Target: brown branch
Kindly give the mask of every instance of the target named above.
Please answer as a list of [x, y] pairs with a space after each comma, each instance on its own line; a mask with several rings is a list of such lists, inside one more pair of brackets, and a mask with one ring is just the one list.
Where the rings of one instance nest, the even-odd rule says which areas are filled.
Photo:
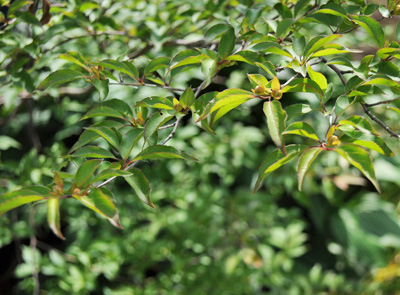
[[378, 105], [387, 104], [394, 101], [400, 100], [400, 97], [394, 99], [383, 101], [382, 101], [370, 104], [365, 103], [366, 106], [369, 107], [373, 107]]
[[[382, 104], [400, 99], [400, 98], [395, 98], [397, 99], [389, 100], [384, 102], [380, 102], [372, 104], [360, 103], [363, 108], [364, 112], [374, 121], [376, 122], [393, 137], [400, 139], [400, 135], [396, 134], [393, 130], [382, 121], [373, 114], [371, 112], [368, 108], [368, 107], [377, 105]], [[335, 65], [327, 65], [333, 70], [334, 70], [341, 80], [344, 86], [345, 86], [347, 82], [342, 73]], [[326, 63], [327, 61], [324, 57], [320, 59]]]
[[372, 120], [376, 122], [388, 132], [392, 137], [396, 137], [396, 138], [400, 139], [400, 135], [396, 134], [393, 130], [382, 121], [369, 111], [368, 107], [365, 103], [361, 103], [362, 107], [363, 107], [364, 111]]

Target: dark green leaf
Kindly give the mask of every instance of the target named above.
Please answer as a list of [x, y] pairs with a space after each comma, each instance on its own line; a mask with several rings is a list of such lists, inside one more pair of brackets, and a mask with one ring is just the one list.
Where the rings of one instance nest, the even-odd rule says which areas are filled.
[[138, 154], [134, 159], [134, 161], [142, 160], [147, 159], [151, 159], [172, 158], [183, 159], [187, 160], [198, 161], [198, 160], [170, 146], [165, 146], [158, 145], [154, 146], [151, 146], [145, 149]]
[[132, 173], [132, 176], [131, 176], [124, 178], [128, 183], [134, 190], [139, 199], [144, 203], [148, 205], [153, 208], [155, 208], [155, 207], [151, 200], [151, 188], [149, 182], [142, 171], [136, 168], [133, 168], [128, 171]]
[[90, 160], [81, 164], [81, 165], [78, 169], [75, 176], [75, 183], [78, 188], [80, 188], [85, 189], [90, 183], [90, 179], [93, 178], [94, 173], [99, 166], [101, 164], [102, 160]]
[[70, 82], [81, 78], [85, 78], [85, 77], [81, 72], [73, 70], [67, 69], [62, 69], [64, 70], [59, 70], [52, 73], [43, 80], [37, 88], [39, 90], [44, 90], [49, 87], [55, 86], [60, 84]]
[[117, 135], [111, 128], [105, 127], [91, 127], [87, 129], [90, 130], [96, 133], [106, 140], [109, 143], [116, 149], [118, 150], [119, 144], [119, 139]]
[[164, 113], [156, 112], [149, 118], [145, 125], [144, 132], [144, 136], [145, 140], [146, 140], [155, 133], [158, 129], [159, 128], [174, 117], [174, 116], [167, 113]]
[[280, 102], [276, 100], [271, 101], [264, 102], [263, 110], [267, 120], [268, 127], [269, 133], [276, 146], [285, 154], [286, 154], [285, 148], [284, 144], [285, 144], [283, 133], [286, 127], [286, 120], [287, 116], [286, 112], [282, 108]]
[[115, 156], [110, 152], [102, 148], [95, 146], [88, 146], [79, 149], [75, 151], [72, 155], [74, 157], [96, 158], [110, 158], [115, 159]]
[[298, 173], [298, 188], [300, 192], [302, 189], [302, 185], [304, 178], [305, 175], [310, 166], [315, 159], [322, 150], [322, 148], [320, 147], [310, 147], [305, 150], [301, 155], [298, 162], [297, 175]]
[[370, 180], [377, 190], [380, 193], [380, 189], [378, 181], [376, 179], [374, 168], [369, 154], [362, 148], [356, 145], [350, 144], [344, 144], [334, 149], [338, 153], [354, 166], [358, 169]]
[[120, 145], [120, 153], [124, 160], [125, 160], [129, 157], [131, 150], [132, 150], [143, 135], [144, 133], [142, 129], [133, 129], [128, 132], [128, 133], [124, 135]]
[[147, 75], [148, 74], [156, 71], [163, 68], [167, 68], [169, 65], [171, 59], [167, 57], [160, 57], [153, 59], [146, 67], [143, 74]]
[[360, 26], [367, 31], [368, 34], [373, 38], [377, 45], [381, 48], [383, 47], [385, 42], [385, 38], [384, 33], [382, 27], [379, 22], [378, 22], [374, 19], [371, 17], [359, 15], [350, 15], [351, 19]]
[[183, 93], [180, 97], [179, 101], [182, 106], [182, 107], [187, 108], [191, 106], [194, 102], [195, 100], [195, 96], [193, 91], [189, 86]]

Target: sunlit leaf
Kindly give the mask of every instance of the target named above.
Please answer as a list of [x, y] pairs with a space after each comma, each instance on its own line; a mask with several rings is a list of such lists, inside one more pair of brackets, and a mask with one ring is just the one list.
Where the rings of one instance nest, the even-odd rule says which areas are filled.
[[322, 148], [320, 147], [310, 147], [305, 150], [301, 155], [298, 162], [297, 172], [298, 176], [298, 188], [300, 192], [302, 190], [302, 186], [305, 175], [310, 167], [312, 163], [318, 155], [322, 150]]
[[271, 100], [273, 101], [268, 101], [264, 103], [263, 110], [266, 117], [268, 126], [269, 133], [276, 146], [285, 154], [285, 145], [284, 147], [285, 142], [284, 138], [283, 133], [286, 127], [286, 121], [287, 115], [285, 111], [283, 110], [280, 102], [275, 100]]
[[178, 150], [173, 147], [169, 146], [155, 145], [156, 146], [151, 146], [145, 149], [135, 156], [134, 161], [142, 160], [147, 159], [153, 159], [172, 158], [190, 160], [194, 161], [198, 161], [198, 160]]
[[284, 134], [294, 134], [313, 139], [313, 140], [318, 141], [318, 137], [313, 127], [308, 124], [304, 122], [295, 122], [291, 124], [290, 124], [283, 133]]
[[60, 222], [60, 214], [59, 203], [60, 199], [57, 197], [53, 197], [55, 198], [49, 198], [47, 201], [47, 208], [48, 212], [47, 216], [49, 225], [54, 234], [58, 236], [61, 239], [65, 240], [65, 238], [62, 233], [61, 231]]

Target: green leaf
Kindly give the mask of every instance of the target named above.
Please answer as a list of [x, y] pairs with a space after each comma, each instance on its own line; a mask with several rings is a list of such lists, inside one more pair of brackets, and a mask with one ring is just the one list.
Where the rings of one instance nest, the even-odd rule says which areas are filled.
[[350, 163], [358, 169], [370, 180], [377, 190], [380, 193], [380, 189], [378, 181], [376, 179], [374, 168], [369, 154], [362, 148], [356, 145], [350, 144], [344, 144], [334, 149], [338, 153]]
[[254, 84], [260, 86], [262, 88], [266, 88], [267, 84], [268, 84], [268, 80], [262, 75], [258, 74], [247, 74], [248, 78], [249, 78], [250, 82], [254, 82], [251, 84]]
[[171, 59], [167, 57], [159, 57], [150, 61], [150, 62], [146, 67], [144, 71], [144, 75], [154, 72], [160, 69], [167, 68], [168, 68]]
[[399, 83], [396, 82], [387, 78], [383, 78], [377, 77], [379, 78], [374, 78], [370, 79], [360, 85], [378, 85], [385, 86], [394, 87], [398, 88], [399, 87]]
[[324, 9], [320, 9], [315, 12], [316, 13], [320, 13], [333, 15], [338, 16], [344, 19], [347, 19], [347, 15], [340, 12], [336, 10], [331, 9], [327, 9], [328, 8]]
[[356, 128], [365, 133], [369, 134], [373, 134], [377, 136], [379, 136], [379, 134], [372, 126], [370, 122], [366, 119], [360, 116], [355, 115], [343, 120], [342, 119], [339, 123], [339, 125], [350, 125]]
[[384, 140], [379, 137], [373, 135], [369, 135], [355, 130], [351, 132], [345, 132], [345, 136], [344, 134], [340, 139], [343, 143], [352, 143], [375, 151], [388, 157], [391, 157], [395, 155], [392, 151], [387, 145]]
[[262, 69], [271, 76], [274, 77], [278, 75], [276, 75], [275, 66], [271, 63], [272, 62], [266, 61], [262, 63], [257, 62], [254, 64]]
[[306, 47], [304, 51], [304, 57], [307, 58], [316, 52], [322, 47], [326, 44], [330, 42], [335, 39], [342, 37], [342, 35], [337, 34], [333, 34], [325, 37], [316, 37], [311, 40]]
[[285, 144], [283, 133], [286, 127], [286, 121], [287, 115], [285, 111], [283, 110], [280, 102], [276, 100], [271, 100], [273, 101], [268, 101], [264, 103], [263, 110], [265, 115], [267, 119], [267, 123], [270, 135], [276, 146], [285, 154], [286, 154], [285, 148], [284, 144]]
[[120, 222], [119, 215], [116, 207], [112, 200], [113, 197], [111, 192], [104, 188], [92, 188], [88, 196], [83, 196], [78, 198], [82, 203], [92, 210], [104, 217], [107, 218], [112, 225], [118, 228], [123, 228]]
[[236, 107], [241, 104], [255, 97], [251, 92], [240, 89], [232, 88], [233, 89], [228, 89], [218, 93], [216, 97], [208, 104], [204, 112], [199, 118], [197, 122], [207, 117], [210, 113], [214, 112], [223, 107], [229, 105], [233, 105]]
[[62, 69], [64, 70], [59, 70], [52, 73], [47, 76], [40, 84], [37, 88], [39, 90], [45, 90], [46, 88], [69, 82], [82, 78], [86, 78], [85, 77], [81, 72], [74, 70], [66, 69]]
[[326, 49], [320, 50], [316, 52], [310, 56], [310, 59], [313, 58], [325, 56], [331, 55], [335, 55], [343, 53], [347, 53], [350, 51], [348, 50], [341, 50], [334, 48], [328, 48]]
[[327, 81], [326, 77], [322, 74], [313, 70], [310, 65], [307, 69], [309, 75], [312, 80], [317, 83], [321, 90], [324, 91], [327, 89]]
[[87, 61], [86, 60], [79, 52], [71, 51], [70, 52], [63, 54], [59, 55], [59, 57], [58, 58], [66, 60], [78, 65], [79, 66], [90, 72], [90, 71], [87, 65], [86, 66]]
[[96, 158], [110, 158], [115, 159], [115, 156], [110, 152], [102, 148], [95, 146], [88, 146], [76, 150], [72, 155], [74, 157]]
[[357, 15], [350, 15], [351, 19], [357, 24], [367, 31], [368, 34], [373, 38], [377, 45], [381, 48], [383, 47], [385, 42], [385, 38], [384, 33], [382, 27], [379, 22], [378, 22], [372, 18], [367, 16]]
[[190, 65], [194, 65], [200, 63], [203, 59], [207, 58], [208, 60], [209, 56], [204, 54], [199, 54], [201, 55], [191, 56], [190, 56], [182, 60], [177, 63], [172, 67], [171, 66], [171, 70], [175, 69], [179, 67]]
[[306, 173], [312, 163], [318, 155], [322, 150], [322, 148], [320, 147], [310, 147], [305, 150], [301, 155], [298, 162], [297, 175], [298, 173], [298, 188], [300, 192], [302, 189], [302, 184]]
[[310, 138], [316, 141], [318, 141], [319, 140], [317, 135], [313, 127], [308, 124], [304, 122], [295, 122], [291, 124], [290, 124], [283, 133], [284, 134], [294, 134]]
[[109, 179], [113, 177], [120, 177], [118, 176], [126, 177], [132, 175], [132, 173], [127, 171], [120, 170], [114, 169], [105, 169], [99, 173], [93, 178], [91, 182], [93, 183], [97, 183], [96, 182]]
[[107, 79], [103, 80], [95, 79], [92, 82], [93, 86], [95, 86], [95, 87], [99, 93], [99, 100], [104, 100], [107, 96], [109, 92], [109, 80]]
[[154, 145], [156, 146], [151, 146], [147, 148], [142, 151], [137, 155], [136, 156], [133, 161], [134, 161], [149, 159], [174, 158], [181, 159], [196, 161], [198, 161], [198, 160], [174, 148], [175, 147], [168, 146]]
[[214, 77], [217, 72], [217, 66], [218, 68], [217, 61], [214, 59], [204, 58], [206, 59], [202, 59], [201, 64], [202, 71], [206, 79], [202, 89], [204, 89], [209, 85], [210, 85]]
[[158, 129], [159, 128], [174, 117], [174, 116], [167, 113], [162, 114], [161, 112], [156, 112], [149, 118], [145, 125], [144, 132], [144, 136], [145, 140], [146, 140], [154, 134]]
[[26, 188], [12, 192], [0, 195], [0, 216], [6, 212], [22, 205], [26, 204], [45, 199], [49, 195], [50, 191], [47, 187], [39, 187], [39, 189], [33, 189]]
[[107, 127], [89, 127], [91, 128], [87, 128], [87, 130], [90, 130], [96, 133], [106, 140], [109, 143], [116, 149], [118, 150], [119, 144], [119, 139], [117, 134], [111, 128]]
[[139, 199], [144, 203], [148, 205], [153, 208], [156, 208], [152, 202], [151, 199], [151, 188], [149, 182], [142, 171], [142, 170], [135, 168], [133, 168], [128, 171], [132, 173], [132, 175], [124, 178], [128, 183], [134, 190]]
[[294, 104], [289, 106], [285, 108], [285, 110], [287, 114], [287, 119], [290, 119], [300, 115], [302, 115], [310, 112], [314, 110], [313, 109], [310, 105], [306, 104], [302, 104], [298, 103], [300, 104]]
[[77, 149], [81, 147], [98, 138], [99, 138], [99, 135], [97, 133], [90, 130], [85, 130], [80, 136], [78, 140], [73, 146], [70, 150], [69, 153], [71, 153]]
[[132, 77], [133, 79], [138, 80], [139, 74], [139, 73], [136, 67], [130, 62], [126, 61], [122, 62], [115, 60], [108, 59], [106, 60], [101, 60], [103, 61], [93, 63], [94, 65], [101, 66], [115, 70], [128, 75]]
[[255, 63], [260, 61], [261, 59], [259, 54], [255, 52], [247, 50], [243, 50], [229, 56], [226, 60], [237, 61], [239, 61], [247, 63], [253, 65], [255, 65]]
[[123, 118], [123, 116], [121, 113], [114, 109], [113, 108], [101, 105], [98, 105], [87, 112], [80, 120], [84, 120], [89, 118], [98, 117], [108, 117]]
[[162, 109], [173, 110], [174, 108], [173, 102], [170, 100], [166, 98], [157, 96], [152, 96], [154, 97], [148, 97], [144, 99], [135, 105], [135, 108], [141, 106], [153, 108]]
[[307, 92], [314, 93], [320, 96], [320, 97], [324, 97], [324, 93], [319, 86], [319, 85], [312, 80], [307, 78], [302, 78], [298, 79], [295, 79], [288, 84], [282, 89], [282, 93], [289, 92]]
[[292, 41], [293, 51], [300, 57], [301, 57], [305, 48], [306, 44], [305, 37], [303, 36], [301, 36], [297, 38], [296, 37], [292, 37]]
[[126, 160], [129, 156], [131, 151], [142, 137], [144, 133], [145, 132], [141, 129], [136, 129], [136, 128], [129, 131], [129, 132], [124, 135], [120, 145], [120, 153], [124, 160]]
[[180, 97], [179, 101], [182, 106], [182, 107], [187, 108], [189, 107], [193, 104], [195, 100], [195, 96], [193, 90], [190, 88], [192, 87], [188, 87], [183, 93]]
[[205, 39], [209, 42], [213, 41], [225, 32], [230, 29], [231, 29], [231, 26], [230, 26], [225, 23], [220, 23], [222, 24], [217, 24], [208, 29], [205, 35]]
[[279, 38], [285, 38], [290, 29], [292, 24], [296, 21], [295, 20], [290, 18], [286, 18], [286, 19], [281, 20], [278, 24], [276, 31], [276, 36]]
[[10, 148], [15, 148], [19, 149], [21, 148], [21, 144], [17, 141], [11, 137], [3, 135], [0, 135], [0, 150], [7, 150]]
[[231, 54], [234, 48], [236, 39], [234, 30], [233, 28], [229, 28], [222, 36], [219, 44], [218, 51], [218, 56], [223, 60]]
[[300, 154], [307, 146], [301, 145], [290, 145], [285, 148], [286, 152], [286, 156], [281, 150], [276, 150], [268, 155], [263, 162], [260, 167], [258, 177], [253, 192], [254, 194], [258, 190], [263, 180], [271, 173], [282, 166], [286, 164]]
[[81, 164], [76, 173], [75, 177], [75, 181], [76, 187], [84, 189], [90, 184], [90, 179], [93, 177], [94, 173], [99, 166], [101, 164], [102, 160], [98, 160], [94, 159], [95, 160], [89, 160]]
[[62, 233], [61, 231], [60, 224], [60, 216], [59, 203], [60, 199], [57, 197], [53, 197], [55, 198], [49, 198], [47, 201], [47, 208], [48, 212], [47, 216], [49, 225], [54, 234], [60, 238], [60, 239], [65, 240], [65, 238]]

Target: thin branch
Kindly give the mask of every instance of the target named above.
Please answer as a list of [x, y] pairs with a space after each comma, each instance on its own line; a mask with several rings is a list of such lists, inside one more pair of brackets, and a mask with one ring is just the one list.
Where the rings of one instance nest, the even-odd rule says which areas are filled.
[[369, 107], [373, 107], [379, 105], [386, 104], [390, 103], [394, 101], [400, 100], [400, 97], [397, 98], [389, 100], [382, 101], [370, 104], [365, 103], [366, 106]]
[[[400, 135], [396, 134], [393, 130], [382, 121], [373, 114], [371, 112], [368, 108], [368, 107], [386, 103], [389, 102], [400, 99], [400, 98], [395, 98], [397, 99], [389, 100], [384, 102], [380, 102], [372, 104], [360, 103], [363, 108], [364, 112], [374, 121], [376, 122], [383, 128], [393, 137], [400, 139]], [[328, 65], [331, 69], [335, 71], [335, 72], [340, 78], [344, 86], [345, 86], [347, 82], [342, 73], [335, 65]], [[321, 61], [322, 59], [326, 64], [326, 59], [321, 57]], [[336, 117], [335, 122], [337, 119]]]
[[171, 123], [173, 124], [170, 124], [163, 126], [158, 129], [159, 130], [170, 128], [175, 126], [175, 123]]
[[175, 123], [175, 125], [172, 131], [160, 144], [161, 145], [165, 145], [175, 134], [179, 125], [179, 124], [181, 121], [183, 117], [183, 116], [179, 118]]
[[130, 83], [120, 82], [116, 83], [112, 82], [114, 83], [109, 83], [109, 85], [129, 86], [140, 87], [150, 87], [167, 89], [173, 91], [177, 91], [184, 92], [184, 89], [171, 87], [170, 86], [153, 84], [143, 83], [144, 84], [138, 83]]
[[365, 103], [361, 103], [362, 107], [363, 107], [364, 111], [372, 120], [376, 122], [388, 132], [392, 137], [396, 137], [396, 138], [400, 139], [400, 135], [396, 134], [393, 130], [382, 121], [369, 111], [368, 107]]

